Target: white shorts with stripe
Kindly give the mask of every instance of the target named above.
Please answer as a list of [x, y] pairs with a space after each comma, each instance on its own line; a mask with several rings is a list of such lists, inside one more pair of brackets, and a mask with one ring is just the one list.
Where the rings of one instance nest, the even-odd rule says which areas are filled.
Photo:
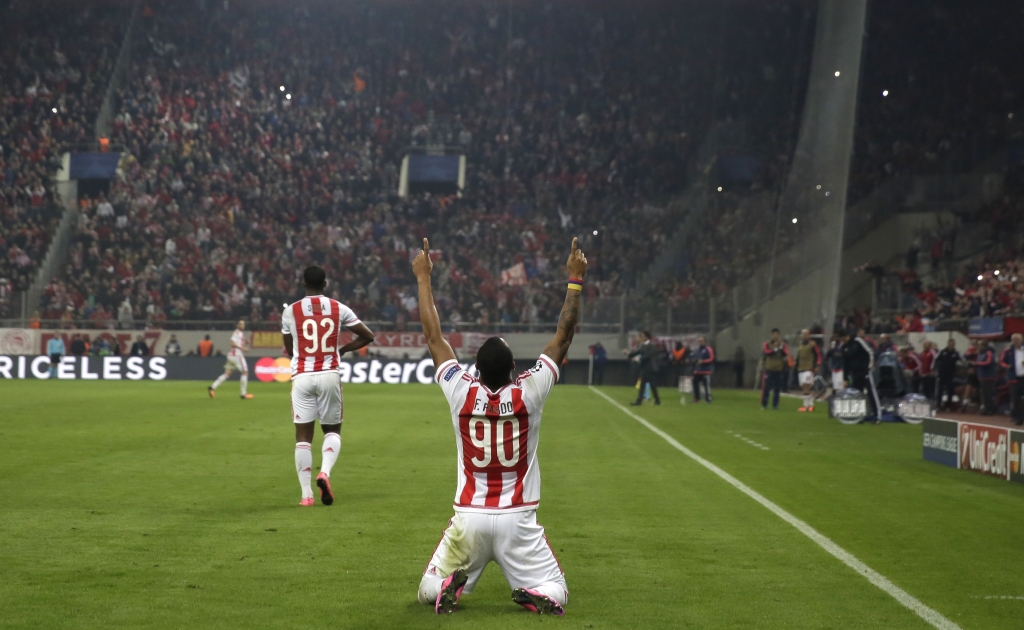
[[226, 358], [228, 362], [224, 365], [226, 369], [232, 369], [241, 372], [248, 372], [246, 357], [242, 354], [228, 354]]
[[806, 385], [813, 385], [815, 378], [815, 372], [809, 370], [807, 371], [800, 371], [798, 374], [798, 381], [801, 386]]
[[291, 382], [291, 395], [293, 422], [305, 424], [319, 420], [321, 425], [332, 425], [341, 424], [343, 417], [343, 401], [340, 374], [336, 370], [296, 375]]
[[569, 599], [564, 574], [545, 536], [544, 528], [536, 522], [536, 510], [505, 512], [455, 512], [423, 574], [445, 578], [457, 569], [465, 569], [469, 575], [464, 594], [471, 593], [487, 564], [493, 561], [499, 566], [511, 588], [533, 588], [542, 584], [553, 583], [559, 584], [565, 593], [563, 604]]
[[832, 371], [832, 387], [834, 391], [839, 391], [843, 389], [844, 383], [844, 372], [840, 370], [838, 371]]

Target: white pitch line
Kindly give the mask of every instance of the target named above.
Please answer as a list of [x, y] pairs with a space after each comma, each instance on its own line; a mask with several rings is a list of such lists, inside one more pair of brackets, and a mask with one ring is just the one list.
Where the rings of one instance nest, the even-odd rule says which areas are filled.
[[932, 626], [941, 630], [961, 630], [959, 626], [935, 610], [929, 607], [899, 587], [807, 524], [743, 483], [711, 462], [701, 457], [683, 445], [671, 436], [628, 409], [604, 393], [590, 385], [589, 389], [659, 436], [675, 448], [759, 503], [795, 528], [829, 553], [895, 599]]
[[732, 432], [730, 431], [726, 431], [727, 434], [730, 434], [754, 447], [758, 448], [762, 450], [770, 450], [770, 448], [751, 439], [746, 437], [741, 434]]

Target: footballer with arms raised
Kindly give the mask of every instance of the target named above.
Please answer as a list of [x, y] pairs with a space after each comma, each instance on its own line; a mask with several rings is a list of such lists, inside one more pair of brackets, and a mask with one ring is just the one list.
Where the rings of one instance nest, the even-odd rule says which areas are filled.
[[[323, 505], [332, 505], [334, 498], [329, 478], [341, 450], [341, 426], [343, 419], [343, 402], [340, 375], [337, 369], [342, 355], [359, 349], [375, 341], [373, 333], [346, 305], [323, 295], [327, 283], [325, 271], [318, 266], [309, 266], [304, 270], [303, 279], [306, 297], [284, 308], [282, 315], [282, 332], [285, 351], [291, 358], [291, 392], [292, 416], [296, 431], [295, 462], [301, 490], [300, 506], [312, 506], [314, 502], [311, 480], [312, 457], [311, 444], [314, 434], [314, 421], [319, 420], [324, 435], [321, 470], [316, 480]], [[355, 333], [354, 338], [344, 346], [340, 346], [341, 334], [346, 329]]]
[[462, 592], [471, 593], [488, 562], [496, 561], [511, 586], [513, 601], [534, 613], [562, 615], [568, 596], [564, 574], [535, 516], [540, 497], [540, 475], [537, 453], [543, 405], [559, 376], [559, 368], [571, 344], [578, 319], [582, 281], [588, 264], [574, 237], [567, 267], [570, 280], [555, 336], [533, 367], [516, 376], [512, 352], [501, 337], [487, 338], [476, 355], [477, 379], [461, 368], [449, 343], [443, 338], [431, 288], [431, 263], [427, 238], [412, 265], [419, 286], [419, 306], [423, 330], [436, 370], [435, 378], [448, 401], [456, 436], [458, 473], [453, 516], [423, 574], [418, 591], [419, 602], [433, 605], [437, 614], [454, 612]]

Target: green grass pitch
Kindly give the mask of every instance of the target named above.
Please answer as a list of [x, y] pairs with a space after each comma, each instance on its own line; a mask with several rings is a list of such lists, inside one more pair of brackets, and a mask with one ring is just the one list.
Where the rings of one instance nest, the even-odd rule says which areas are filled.
[[[333, 507], [298, 508], [287, 385], [254, 384], [252, 401], [239, 401], [236, 381], [225, 384], [217, 400], [207, 399], [205, 382], [142, 383], [5, 381], [0, 389], [0, 627], [11, 628], [440, 628], [928, 628], [927, 624], [790, 526], [585, 387], [558, 386], [545, 409], [540, 456], [544, 492], [538, 516], [566, 572], [571, 597], [565, 618], [538, 617], [515, 607], [498, 567], [490, 566], [477, 589], [452, 617], [439, 618], [414, 600], [419, 577], [450, 515], [455, 483], [455, 446], [443, 396], [435, 386], [347, 385], [343, 451], [332, 478], [338, 499]], [[753, 392], [720, 392], [712, 406], [679, 405], [673, 393], [662, 407], [644, 406], [637, 413], [807, 523], [908, 592], [964, 628], [1024, 628], [1024, 487], [922, 461], [920, 427], [901, 425], [842, 426], [819, 412], [797, 415], [795, 400], [784, 400], [782, 412], [760, 411]], [[604, 388], [617, 401], [628, 402], [634, 389]], [[313, 457], [319, 464], [319, 433]]]

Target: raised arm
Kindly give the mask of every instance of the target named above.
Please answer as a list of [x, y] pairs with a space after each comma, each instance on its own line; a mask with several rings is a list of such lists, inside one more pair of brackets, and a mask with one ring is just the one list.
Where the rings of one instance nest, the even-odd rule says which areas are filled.
[[433, 265], [429, 255], [429, 245], [428, 238], [423, 238], [423, 250], [417, 255], [412, 264], [413, 271], [418, 283], [419, 305], [420, 318], [424, 335], [436, 369], [446, 361], [457, 359], [455, 353], [442, 334], [439, 317], [437, 313], [432, 293], [431, 280], [431, 274]]
[[581, 283], [587, 271], [587, 261], [582, 251], [577, 248], [577, 238], [572, 240], [572, 249], [567, 262], [567, 268], [569, 279], [569, 284], [554, 338], [545, 348], [543, 353], [554, 361], [556, 365], [561, 365], [571, 344], [579, 318], [580, 297], [582, 287]]

